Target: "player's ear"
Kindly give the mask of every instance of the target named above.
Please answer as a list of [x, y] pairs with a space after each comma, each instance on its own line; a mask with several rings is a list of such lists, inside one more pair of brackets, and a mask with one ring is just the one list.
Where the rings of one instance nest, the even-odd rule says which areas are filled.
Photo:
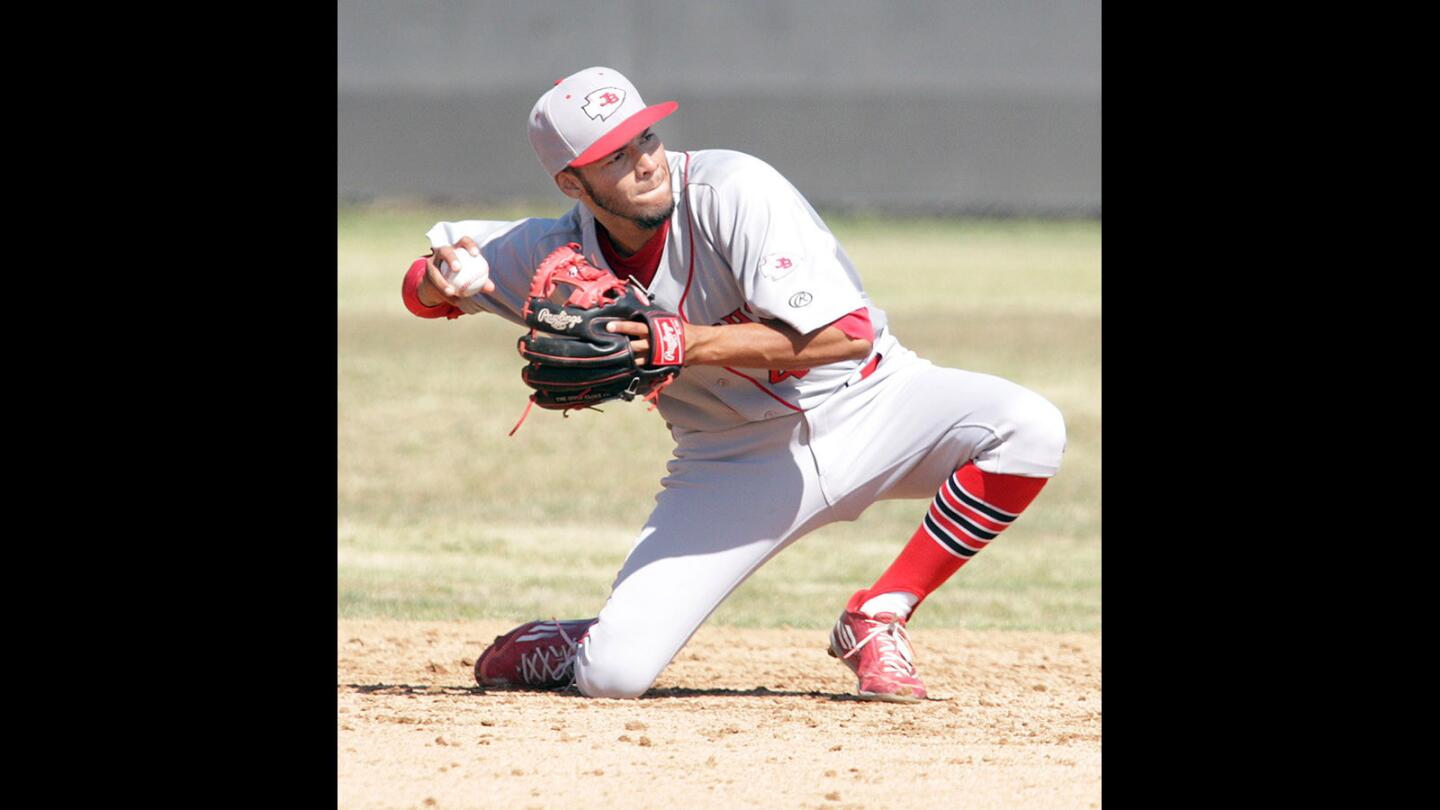
[[584, 195], [584, 189], [571, 167], [567, 167], [556, 174], [554, 179], [557, 186], [566, 196], [576, 200], [581, 200]]

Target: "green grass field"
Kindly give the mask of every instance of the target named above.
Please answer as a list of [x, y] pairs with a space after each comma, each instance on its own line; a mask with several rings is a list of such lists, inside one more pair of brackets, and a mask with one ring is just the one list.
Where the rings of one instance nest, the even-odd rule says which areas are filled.
[[[338, 615], [428, 619], [578, 617], [596, 614], [658, 488], [671, 443], [660, 417], [639, 403], [615, 403], [600, 413], [561, 414], [535, 409], [515, 437], [506, 437], [528, 399], [514, 347], [519, 328], [487, 315], [435, 322], [414, 318], [402, 306], [398, 290], [405, 267], [428, 249], [423, 233], [437, 221], [555, 216], [564, 208], [539, 206], [528, 209], [341, 209], [338, 218]], [[1092, 222], [932, 220], [900, 221], [836, 216], [827, 220], [858, 267], [871, 298], [886, 311], [901, 342], [939, 364], [998, 374], [1043, 394], [1065, 413], [1069, 436], [1064, 466], [1022, 518], [927, 601], [917, 618], [924, 626], [1098, 631], [1101, 593], [1100, 223]], [[925, 501], [881, 501], [856, 522], [831, 525], [795, 543], [742, 586], [710, 621], [738, 626], [827, 628], [850, 593], [874, 580], [912, 533], [927, 505]], [[571, 469], [579, 459], [608, 459], [589, 492], [577, 490]]]

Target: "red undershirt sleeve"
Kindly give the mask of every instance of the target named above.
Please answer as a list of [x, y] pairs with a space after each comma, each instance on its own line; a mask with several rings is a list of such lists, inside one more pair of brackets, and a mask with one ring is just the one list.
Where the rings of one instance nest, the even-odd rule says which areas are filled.
[[865, 340], [873, 342], [875, 336], [873, 327], [868, 312], [868, 308], [863, 307], [844, 316], [830, 325], [837, 328], [850, 338], [856, 340]]
[[418, 286], [426, 271], [426, 258], [419, 258], [412, 264], [406, 274], [402, 284], [402, 299], [407, 309], [416, 316], [431, 319], [444, 317], [450, 319], [458, 318], [464, 313], [460, 308], [444, 302], [432, 307], [423, 304], [418, 295]]

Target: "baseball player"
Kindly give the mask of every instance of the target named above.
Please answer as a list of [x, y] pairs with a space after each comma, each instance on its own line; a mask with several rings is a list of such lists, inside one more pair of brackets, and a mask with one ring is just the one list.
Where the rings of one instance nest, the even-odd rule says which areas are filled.
[[[434, 254], [413, 264], [401, 288], [407, 308], [421, 317], [451, 317], [485, 311], [523, 325], [521, 312], [536, 265], [554, 249], [573, 241], [598, 265], [641, 285], [654, 303], [684, 317], [685, 368], [655, 401], [676, 442], [655, 505], [615, 579], [611, 595], [595, 619], [530, 622], [497, 639], [475, 663], [481, 685], [570, 686], [591, 697], [634, 698], [644, 693], [717, 606], [764, 563], [802, 536], [830, 522], [853, 520], [878, 499], [928, 498], [907, 545], [873, 584], [850, 595], [831, 632], [828, 651], [857, 674], [861, 698], [913, 703], [927, 697], [905, 629], [922, 601], [1017, 518], [1058, 470], [1066, 439], [1062, 415], [1049, 401], [1022, 387], [994, 376], [934, 366], [899, 343], [844, 250], [800, 192], [772, 167], [752, 156], [728, 150], [667, 151], [652, 126], [677, 110], [674, 100], [648, 107], [630, 81], [611, 67], [590, 67], [561, 80], [540, 97], [529, 116], [529, 137], [545, 173], [576, 205], [560, 219], [442, 222], [427, 232]], [[644, 322], [611, 323], [643, 355], [651, 336]]]

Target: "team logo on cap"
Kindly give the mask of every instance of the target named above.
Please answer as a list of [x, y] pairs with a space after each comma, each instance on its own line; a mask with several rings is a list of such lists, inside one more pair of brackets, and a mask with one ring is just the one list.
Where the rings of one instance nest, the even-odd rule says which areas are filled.
[[592, 119], [604, 121], [620, 109], [627, 95], [623, 89], [615, 87], [606, 87], [594, 91], [586, 96], [586, 103], [581, 110]]

